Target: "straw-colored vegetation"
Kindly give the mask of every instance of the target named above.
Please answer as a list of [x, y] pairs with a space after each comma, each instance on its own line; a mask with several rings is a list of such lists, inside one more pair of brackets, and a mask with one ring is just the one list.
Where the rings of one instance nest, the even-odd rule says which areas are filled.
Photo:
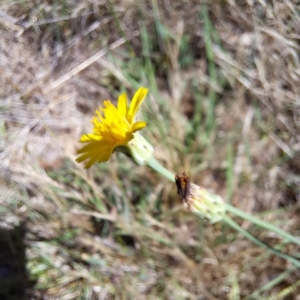
[[[183, 207], [174, 185], [148, 168], [135, 165], [121, 153], [115, 153], [107, 163], [94, 165], [88, 170], [75, 161], [80, 135], [91, 130], [91, 117], [104, 100], [110, 99], [115, 104], [119, 94], [126, 90], [130, 98], [140, 85], [150, 89], [139, 118], [148, 122], [142, 133], [155, 148], [155, 158], [175, 173], [186, 171], [193, 182], [219, 194], [229, 203], [250, 214], [255, 215], [297, 237], [300, 233], [299, 203], [300, 197], [300, 6], [297, 0], [267, 1], [262, 0], [244, 1], [178, 1], [75, 1], [5, 0], [0, 2], [0, 290], [0, 299], [21, 299], [24, 290], [28, 299], [296, 299], [300, 291], [300, 272], [290, 263], [267, 252], [221, 222], [214, 225], [206, 224]], [[236, 217], [240, 225], [265, 243], [295, 257], [299, 256], [299, 247], [286, 243], [275, 234]]]

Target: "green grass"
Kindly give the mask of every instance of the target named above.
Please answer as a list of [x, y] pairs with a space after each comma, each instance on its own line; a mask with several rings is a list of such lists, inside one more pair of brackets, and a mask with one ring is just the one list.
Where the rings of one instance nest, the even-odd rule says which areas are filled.
[[[207, 225], [183, 207], [175, 186], [149, 168], [137, 166], [121, 153], [114, 153], [109, 161], [86, 170], [74, 161], [80, 134], [91, 130], [90, 119], [103, 100], [110, 98], [114, 103], [121, 92], [127, 91], [129, 99], [139, 86], [149, 87], [149, 93], [138, 118], [149, 123], [141, 133], [155, 148], [155, 158], [173, 173], [186, 171], [194, 182], [219, 194], [229, 203], [298, 237], [299, 164], [297, 142], [299, 103], [291, 104], [290, 96], [297, 98], [299, 78], [296, 48], [297, 39], [289, 34], [297, 31], [297, 5], [291, 2], [292, 11], [285, 3], [275, 9], [271, 3], [237, 4], [208, 1], [201, 3], [172, 1], [163, 5], [158, 1], [133, 3], [110, 1], [106, 4], [58, 1], [54, 6], [31, 0], [2, 3], [0, 9], [6, 15], [31, 24], [24, 32], [12, 31], [10, 22], [0, 20], [4, 34], [0, 38], [0, 98], [4, 100], [0, 105], [0, 223], [9, 237], [21, 223], [25, 224], [26, 233], [22, 241], [26, 250], [26, 262], [17, 261], [18, 253], [11, 259], [13, 265], [8, 266], [0, 259], [0, 270], [12, 270], [21, 264], [28, 269], [27, 279], [33, 283], [28, 289], [31, 299], [119, 299], [295, 299], [299, 292], [299, 275], [291, 265], [254, 244], [224, 224]], [[299, 256], [299, 247], [292, 244], [282, 244], [282, 240], [262, 227], [237, 219], [242, 226], [262, 241], [291, 255]], [[56, 88], [46, 91], [50, 84], [95, 54], [121, 38], [127, 41]], [[13, 238], [11, 245], [0, 254], [17, 253], [18, 247]], [[285, 39], [275, 38], [263, 32], [264, 28], [273, 30]], [[104, 18], [108, 20], [88, 33], [87, 29]], [[245, 125], [246, 116], [251, 116], [251, 109], [254, 114]], [[286, 25], [282, 18], [291, 20]], [[13, 276], [18, 280], [18, 271]]]

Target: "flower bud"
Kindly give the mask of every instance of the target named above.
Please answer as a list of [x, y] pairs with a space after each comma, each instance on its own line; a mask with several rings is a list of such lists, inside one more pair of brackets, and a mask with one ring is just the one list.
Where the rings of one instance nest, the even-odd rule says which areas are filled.
[[225, 204], [223, 200], [220, 196], [208, 191], [208, 190], [190, 182], [188, 177], [185, 172], [180, 175], [176, 175], [175, 180], [178, 190], [178, 194], [180, 194], [185, 206], [192, 212], [196, 214], [201, 218], [213, 224], [222, 220], [224, 213], [225, 215], [226, 209]]

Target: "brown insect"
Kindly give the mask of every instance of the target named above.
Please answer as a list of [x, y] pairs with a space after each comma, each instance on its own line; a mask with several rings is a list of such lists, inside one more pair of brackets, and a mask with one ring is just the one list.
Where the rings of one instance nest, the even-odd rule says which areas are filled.
[[182, 201], [187, 202], [187, 198], [190, 192], [190, 180], [188, 175], [184, 172], [180, 175], [175, 175], [175, 182], [177, 187], [177, 191], [178, 193], [181, 197]]

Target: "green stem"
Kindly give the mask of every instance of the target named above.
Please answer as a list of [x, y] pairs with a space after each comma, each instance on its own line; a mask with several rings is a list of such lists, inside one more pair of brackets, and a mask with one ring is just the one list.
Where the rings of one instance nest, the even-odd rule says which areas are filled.
[[287, 240], [287, 242], [292, 242], [300, 246], [300, 239], [284, 231], [277, 227], [273, 226], [273, 225], [262, 220], [254, 216], [248, 214], [230, 205], [231, 204], [226, 204], [226, 211], [238, 216], [255, 224], [262, 228], [272, 231], [276, 233], [283, 238]]
[[175, 174], [174, 174], [165, 168], [153, 157], [152, 158], [148, 160], [147, 165], [155, 171], [156, 171], [164, 176], [170, 180], [170, 181], [175, 182]]
[[269, 246], [258, 239], [251, 234], [240, 226], [229, 216], [225, 214], [223, 218], [224, 222], [225, 222], [231, 227], [242, 234], [247, 238], [260, 247], [261, 247], [269, 251], [273, 254], [289, 261], [299, 268], [300, 268], [300, 261], [294, 257], [291, 256], [287, 254], [281, 252]]

